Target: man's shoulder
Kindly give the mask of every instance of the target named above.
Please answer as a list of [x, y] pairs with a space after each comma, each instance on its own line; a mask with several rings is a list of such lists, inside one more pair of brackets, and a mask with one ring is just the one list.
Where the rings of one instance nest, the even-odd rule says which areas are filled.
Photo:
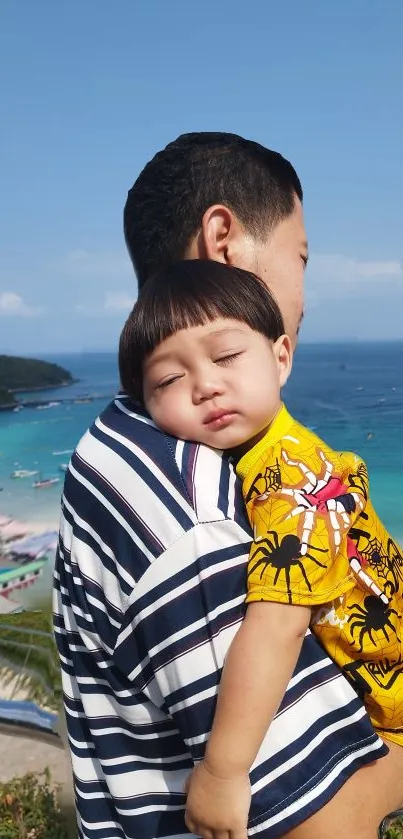
[[106, 479], [109, 484], [121, 483], [123, 472], [126, 489], [132, 499], [146, 485], [150, 496], [156, 497], [158, 502], [170, 507], [172, 500], [188, 508], [187, 512], [195, 522], [216, 520], [220, 518], [234, 518], [242, 502], [240, 491], [233, 467], [223, 453], [196, 443], [183, 441], [166, 434], [157, 427], [142, 406], [133, 402], [124, 394], [119, 395], [104, 409], [81, 439], [72, 458], [72, 467], [81, 473], [89, 470]]

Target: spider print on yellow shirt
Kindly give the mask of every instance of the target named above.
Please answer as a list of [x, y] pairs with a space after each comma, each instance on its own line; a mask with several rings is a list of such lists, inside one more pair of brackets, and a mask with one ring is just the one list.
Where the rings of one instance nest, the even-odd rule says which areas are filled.
[[237, 471], [243, 481], [244, 496], [254, 536], [249, 559], [247, 603], [265, 600], [312, 607], [311, 628], [363, 698], [374, 725], [383, 736], [403, 745], [403, 653], [401, 635], [403, 576], [403, 557], [401, 551], [383, 526], [369, 499], [367, 470], [361, 459], [352, 453], [336, 453], [313, 433], [295, 421], [283, 406], [266, 435], [238, 464]]

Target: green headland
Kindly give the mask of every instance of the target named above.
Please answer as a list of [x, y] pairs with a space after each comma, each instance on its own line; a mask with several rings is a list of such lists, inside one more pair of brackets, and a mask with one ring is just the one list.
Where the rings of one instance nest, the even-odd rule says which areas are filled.
[[26, 392], [30, 392], [55, 388], [72, 384], [74, 380], [70, 372], [58, 365], [42, 360], [4, 355], [0, 355], [0, 409], [13, 408], [19, 405], [15, 394]]

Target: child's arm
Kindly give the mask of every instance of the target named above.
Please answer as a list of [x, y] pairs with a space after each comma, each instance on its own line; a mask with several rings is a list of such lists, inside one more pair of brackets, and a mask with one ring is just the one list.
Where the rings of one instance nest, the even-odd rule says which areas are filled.
[[190, 831], [203, 837], [229, 831], [232, 839], [245, 839], [250, 800], [249, 772], [272, 720], [283, 697], [295, 667], [310, 619], [311, 609], [301, 606], [292, 606], [271, 602], [257, 602], [249, 605], [246, 616], [230, 648], [223, 672], [214, 722], [204, 761], [195, 768], [189, 780], [186, 814], [186, 824]]
[[[365, 506], [367, 494], [366, 470], [356, 456], [343, 454], [334, 465], [323, 451], [308, 452], [307, 457], [298, 449], [289, 455], [282, 448], [280, 462], [307, 477], [306, 487], [287, 482], [287, 476], [282, 474], [280, 490], [256, 498], [248, 512], [256, 536], [251, 549], [248, 573], [247, 615], [228, 653], [219, 692], [216, 714], [204, 761], [196, 767], [189, 779], [186, 824], [191, 831], [208, 839], [222, 839], [224, 833], [231, 831], [231, 839], [245, 839], [250, 798], [249, 771], [291, 678], [311, 616], [311, 608], [328, 602], [351, 589], [355, 584], [350, 566], [347, 539], [350, 529]], [[312, 495], [312, 477], [323, 473], [329, 478], [318, 480], [316, 495]]]

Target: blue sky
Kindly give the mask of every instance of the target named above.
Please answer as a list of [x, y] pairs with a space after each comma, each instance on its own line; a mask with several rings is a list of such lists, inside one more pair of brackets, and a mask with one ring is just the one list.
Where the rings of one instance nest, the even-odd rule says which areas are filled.
[[403, 247], [402, 224], [403, 166], [403, 4], [398, 0], [299, 0], [205, 1], [196, 4], [185, 0], [71, 0], [63, 4], [48, 0], [0, 1], [0, 70], [2, 85], [0, 100], [0, 352], [31, 353], [114, 348], [130, 303], [136, 296], [135, 279], [125, 252], [122, 231], [122, 211], [127, 191], [149, 157], [180, 133], [192, 130], [224, 130], [237, 132], [282, 152], [291, 159], [303, 180], [311, 259], [307, 275], [307, 310], [301, 340], [403, 338]]

